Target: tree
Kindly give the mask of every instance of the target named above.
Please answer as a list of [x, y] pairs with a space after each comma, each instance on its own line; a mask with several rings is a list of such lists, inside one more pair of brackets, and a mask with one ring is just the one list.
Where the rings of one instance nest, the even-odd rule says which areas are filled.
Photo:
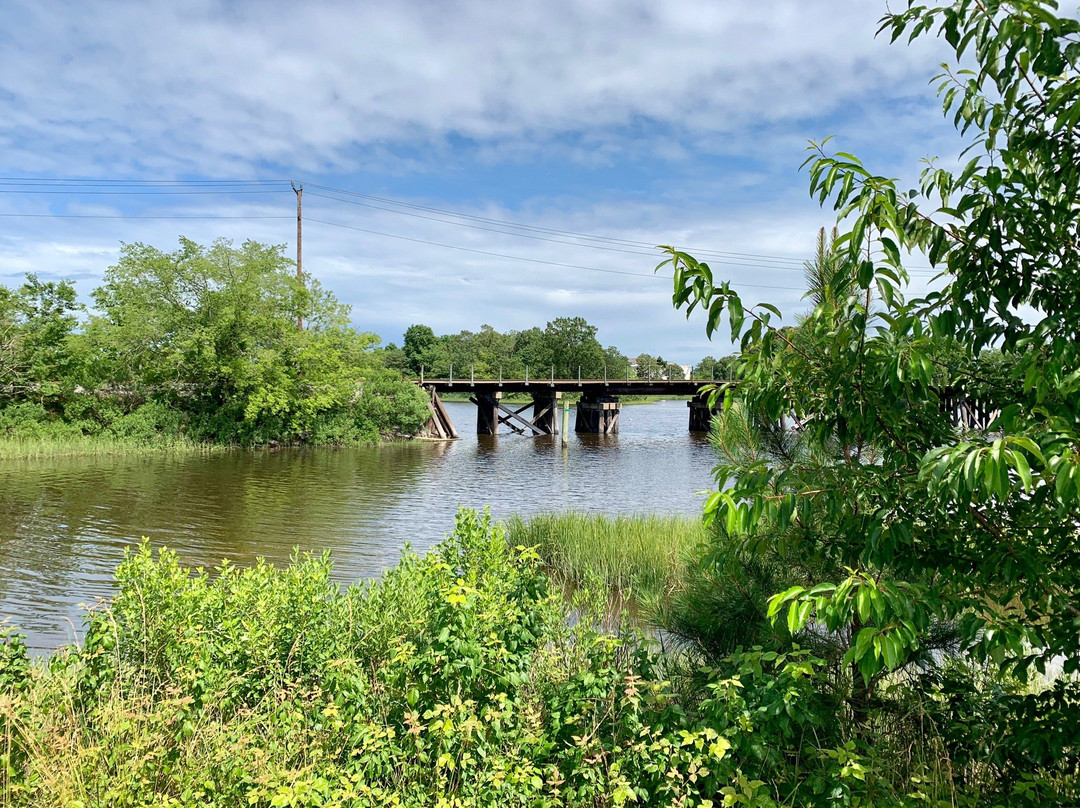
[[74, 286], [68, 282], [42, 282], [32, 272], [21, 287], [13, 291], [0, 286], [0, 402], [35, 401], [54, 409], [60, 407], [79, 381], [77, 375], [80, 363], [77, 347], [73, 343], [78, 317], [83, 308], [77, 301]]
[[430, 352], [436, 344], [437, 338], [430, 326], [419, 324], [413, 324], [404, 333], [402, 349], [413, 373], [419, 374], [423, 365], [430, 368], [432, 364]]
[[602, 375], [604, 363], [604, 351], [596, 337], [597, 329], [581, 317], [564, 317], [548, 322], [543, 334], [545, 347], [555, 376], [559, 378], [576, 378], [580, 372], [582, 378], [597, 378]]
[[513, 355], [520, 363], [523, 375], [527, 368], [531, 377], [535, 378], [543, 373], [543, 369], [550, 367], [554, 361], [543, 331], [537, 327], [534, 327], [517, 333], [514, 338]]
[[655, 357], [642, 353], [635, 358], [635, 372], [638, 379], [654, 379], [659, 378], [660, 372]]
[[804, 262], [804, 275], [808, 289], [807, 297], [815, 305], [829, 304], [834, 306], [839, 301], [845, 299], [851, 292], [850, 276], [840, 271], [842, 264], [833, 248], [839, 238], [839, 229], [833, 226], [831, 236], [827, 237], [826, 228], [822, 227], [818, 233], [814, 260]]
[[[1076, 248], [1076, 212], [1080, 207], [1080, 76], [1080, 21], [1058, 16], [1053, 2], [960, 3], [930, 8], [915, 5], [883, 18], [882, 30], [912, 39], [937, 30], [973, 70], [944, 69], [938, 88], [944, 109], [968, 141], [968, 162], [955, 172], [931, 164], [918, 188], [905, 193], [846, 153], [829, 154], [817, 143], [809, 160], [811, 194], [836, 208], [845, 230], [833, 242], [828, 289], [794, 332], [777, 329], [778, 310], [767, 304], [750, 307], [704, 263], [670, 247], [665, 263], [674, 266], [674, 305], [707, 312], [706, 333], [715, 333], [724, 314], [741, 351], [736, 367], [738, 386], [722, 390], [727, 408], [739, 404], [764, 422], [792, 424], [820, 461], [778, 464], [750, 456], [721, 464], [705, 516], [749, 549], [767, 540], [794, 541], [813, 524], [818, 554], [845, 574], [791, 587], [773, 598], [768, 611], [792, 630], [847, 635], [856, 694], [924, 652], [936, 626], [953, 622], [960, 627], [959, 654], [1020, 678], [1058, 659], [1068, 675], [1080, 670], [1080, 337], [1080, 252]], [[1044, 692], [994, 700], [998, 753], [1023, 763], [1002, 767], [1002, 793], [1011, 794], [1020, 768], [1061, 777], [1076, 766], [1076, 739], [1036, 745], [1030, 717], [1067, 726], [1077, 698], [1076, 684], [1063, 679]], [[953, 424], [941, 408], [940, 371], [958, 388], [976, 381], [971, 367], [936, 366], [947, 343], [973, 358], [992, 345], [1006, 357], [1000, 414], [987, 433], [973, 433]], [[908, 300], [903, 256], [924, 254], [945, 281], [943, 290]]]
[[692, 378], [697, 380], [718, 381], [730, 379], [733, 372], [733, 368], [737, 355], [731, 355], [717, 359], [711, 356], [704, 357], [692, 370]]
[[[238, 248], [221, 239], [206, 247], [181, 237], [179, 249], [169, 254], [144, 244], [123, 245], [118, 263], [107, 270], [103, 285], [94, 292], [96, 312], [87, 325], [86, 336], [99, 378], [109, 383], [111, 396], [121, 395], [135, 406], [152, 400], [185, 414], [189, 428], [197, 437], [230, 442], [310, 441], [327, 442], [375, 436], [382, 427], [354, 407], [361, 382], [383, 374], [375, 335], [356, 331], [348, 325], [348, 309], [312, 278], [298, 279], [281, 247], [247, 241]], [[408, 384], [397, 389], [404, 402], [411, 402], [418, 391]], [[295, 326], [299, 316], [304, 317], [304, 331]]]
[[624, 379], [628, 377], [630, 368], [630, 360], [614, 346], [608, 346], [604, 351], [604, 364], [606, 377], [610, 379]]

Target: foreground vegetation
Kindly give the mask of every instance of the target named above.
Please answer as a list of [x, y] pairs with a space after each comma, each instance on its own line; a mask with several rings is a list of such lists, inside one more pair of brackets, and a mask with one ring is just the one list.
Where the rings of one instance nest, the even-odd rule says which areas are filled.
[[[771, 647], [795, 641], [813, 649], [831, 674], [814, 678], [814, 690], [843, 698], [856, 733], [880, 755], [873, 766], [889, 766], [898, 733], [890, 721], [916, 701], [945, 705], [913, 740], [912, 754], [937, 754], [954, 769], [955, 801], [982, 804], [1075, 804], [1080, 764], [1080, 391], [1080, 255], [1075, 248], [1080, 191], [1080, 19], [1059, 16], [1055, 2], [962, 0], [942, 7], [917, 5], [884, 16], [881, 29], [895, 40], [939, 33], [964, 69], [946, 66], [937, 83], [944, 110], [962, 135], [965, 163], [953, 170], [931, 164], [912, 191], [870, 171], [852, 155], [811, 144], [810, 193], [835, 207], [842, 227], [809, 267], [811, 312], [782, 328], [779, 309], [767, 303], [750, 306], [702, 260], [666, 247], [676, 307], [705, 312], [708, 335], [724, 327], [742, 350], [733, 367], [737, 385], [715, 391], [724, 408], [716, 425], [717, 487], [703, 509], [715, 535], [702, 566], [732, 595], [746, 589], [748, 607], [732, 626], [731, 636], [756, 637]], [[941, 397], [941, 382], [995, 414], [990, 423], [958, 423]], [[940, 270], [938, 291], [911, 295], [905, 264], [910, 253]], [[727, 622], [728, 610], [715, 609], [711, 626]], [[966, 767], [983, 762], [985, 779]]]
[[[889, 728], [889, 744], [870, 743], [846, 716], [843, 691], [820, 692], [825, 662], [801, 649], [740, 651], [699, 668], [692, 656], [659, 655], [634, 631], [598, 632], [595, 593], [579, 592], [577, 622], [570, 626], [567, 605], [551, 592], [535, 551], [510, 547], [499, 528], [477, 512], [462, 511], [453, 534], [424, 559], [408, 553], [380, 581], [343, 590], [331, 581], [329, 558], [299, 556], [284, 570], [261, 563], [249, 569], [185, 570], [167, 550], [154, 555], [146, 544], [128, 554], [116, 574], [118, 593], [110, 606], [92, 613], [83, 646], [60, 649], [43, 666], [32, 665], [19, 639], [9, 634], [0, 646], [0, 800], [7, 806], [314, 806], [927, 805], [1019, 804], [1011, 800], [1038, 794], [1046, 805], [1063, 804], [1076, 780], [1033, 767], [1012, 768], [997, 739], [934, 731], [955, 708], [929, 676], [919, 701], [900, 701], [875, 720], [875, 729]], [[969, 720], [979, 720], [990, 702], [1028, 697], [972, 689], [963, 707]], [[973, 674], [957, 666], [948, 676], [974, 682]]]

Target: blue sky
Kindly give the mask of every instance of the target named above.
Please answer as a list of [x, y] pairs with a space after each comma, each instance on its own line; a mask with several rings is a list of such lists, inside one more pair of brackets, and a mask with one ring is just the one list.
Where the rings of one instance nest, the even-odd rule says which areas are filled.
[[[0, 283], [16, 285], [24, 272], [73, 280], [85, 296], [127, 242], [145, 242], [170, 251], [181, 234], [205, 243], [217, 237], [295, 245], [295, 199], [288, 180], [304, 183], [304, 266], [352, 307], [355, 324], [398, 343], [406, 326], [422, 321], [443, 334], [490, 324], [500, 330], [527, 328], [560, 316], [583, 316], [599, 327], [600, 340], [634, 355], [645, 351], [684, 363], [730, 350], [727, 340], [706, 341], [702, 322], [671, 310], [669, 284], [650, 273], [660, 257], [648, 245], [666, 243], [703, 251], [748, 299], [774, 302], [792, 318], [801, 308], [801, 261], [811, 253], [817, 228], [834, 221], [809, 198], [803, 162], [807, 141], [836, 134], [835, 147], [858, 154], [875, 172], [914, 182], [923, 157], [952, 160], [963, 145], [941, 116], [929, 81], [947, 55], [936, 39], [896, 46], [873, 36], [886, 4], [870, 0], [719, 2], [715, 0], [625, 0], [314, 2], [175, 0], [165, 5], [126, 0], [5, 0], [0, 30], [0, 195]], [[9, 178], [188, 182], [148, 189], [103, 184], [28, 188]], [[194, 186], [204, 181], [277, 180], [266, 185]], [[585, 240], [569, 232], [619, 241]]]

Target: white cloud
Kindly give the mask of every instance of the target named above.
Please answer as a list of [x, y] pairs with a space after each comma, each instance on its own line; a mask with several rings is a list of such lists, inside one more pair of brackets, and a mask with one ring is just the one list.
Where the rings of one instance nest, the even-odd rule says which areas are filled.
[[[356, 166], [367, 147], [395, 143], [431, 144], [453, 134], [495, 145], [543, 144], [563, 132], [594, 133], [582, 150], [582, 160], [622, 148], [613, 131], [646, 120], [715, 136], [755, 126], [831, 113], [854, 97], [925, 80], [929, 46], [890, 48], [872, 35], [881, 6], [856, 0], [823, 4], [766, 0], [752, 7], [695, 0], [656, 2], [391, 2], [286, 4], [278, 2], [152, 4], [138, 1], [44, 2], [8, 4], [0, 58], [0, 92], [10, 100], [5, 135], [37, 167], [63, 171], [79, 160], [79, 171], [125, 171], [142, 164], [164, 173], [197, 169], [210, 173], [244, 174], [268, 162], [308, 170]], [[678, 158], [678, 140], [656, 143], [658, 152]]]
[[[387, 196], [560, 230], [603, 234], [634, 241], [795, 258], [809, 254], [815, 231], [833, 218], [806, 197], [806, 177], [796, 172], [807, 139], [843, 130], [845, 147], [870, 150], [885, 174], [929, 154], [954, 154], [924, 83], [941, 57], [935, 40], [891, 48], [872, 34], [884, 4], [853, 0], [818, 3], [766, 0], [748, 6], [712, 0], [473, 2], [217, 2], [206, 0], [153, 4], [133, 0], [9, 1], [0, 33], [1, 173], [139, 177], [315, 176], [334, 186], [340, 173], [379, 177]], [[324, 200], [305, 194], [305, 266], [354, 308], [355, 322], [395, 342], [410, 323], [425, 322], [441, 333], [478, 328], [484, 321], [501, 330], [526, 328], [559, 316], [581, 314], [599, 327], [601, 340], [633, 354], [657, 351], [683, 362], [729, 350], [725, 339], [709, 346], [700, 323], [672, 310], [668, 285], [649, 274], [660, 256], [599, 251], [457, 227]], [[116, 256], [120, 241], [141, 241], [172, 250], [179, 232], [204, 243], [218, 236], [293, 244], [293, 195], [284, 185], [275, 196], [125, 198], [0, 195], [0, 214], [281, 216], [277, 219], [44, 219], [8, 217], [0, 237], [0, 282], [11, 285], [26, 271], [78, 279], [85, 295]], [[767, 300], [792, 313], [802, 307], [798, 264], [730, 259], [712, 261], [752, 301]], [[532, 183], [548, 167], [613, 179], [609, 187], [590, 179], [533, 190]], [[646, 275], [609, 274], [449, 249], [440, 245]], [[415, 239], [405, 241], [318, 224], [315, 218]], [[499, 171], [523, 187], [500, 195]], [[495, 175], [482, 192], [472, 189], [475, 175]], [[640, 187], [620, 177], [639, 172]], [[426, 191], [425, 177], [445, 190]]]

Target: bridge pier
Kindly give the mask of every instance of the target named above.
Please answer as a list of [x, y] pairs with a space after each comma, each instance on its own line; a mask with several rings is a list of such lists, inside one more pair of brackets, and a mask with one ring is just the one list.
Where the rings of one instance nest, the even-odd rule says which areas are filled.
[[575, 431], [579, 433], [594, 434], [619, 434], [619, 414], [621, 410], [621, 403], [615, 396], [593, 395], [582, 395], [577, 405], [575, 423]]
[[696, 397], [687, 402], [689, 410], [689, 431], [694, 432], [709, 432], [711, 429], [711, 423], [713, 415], [719, 411], [719, 408], [710, 408], [707, 399]]
[[[522, 435], [528, 430], [534, 435], [549, 435], [558, 434], [558, 403], [562, 396], [562, 391], [547, 390], [534, 393], [532, 403], [513, 409], [501, 403], [503, 391], [494, 391], [477, 394], [469, 399], [477, 408], [477, 435], [496, 435], [500, 424], [505, 424], [512, 430]], [[534, 415], [531, 420], [521, 414], [531, 407]]]
[[477, 408], [477, 435], [493, 435], [497, 434], [500, 418], [499, 414], [502, 392], [497, 391], [488, 393], [478, 394], [473, 400]]
[[532, 424], [538, 434], [554, 435], [559, 433], [558, 416], [558, 403], [562, 396], [562, 392], [556, 391], [546, 391], [533, 393], [533, 415]]

